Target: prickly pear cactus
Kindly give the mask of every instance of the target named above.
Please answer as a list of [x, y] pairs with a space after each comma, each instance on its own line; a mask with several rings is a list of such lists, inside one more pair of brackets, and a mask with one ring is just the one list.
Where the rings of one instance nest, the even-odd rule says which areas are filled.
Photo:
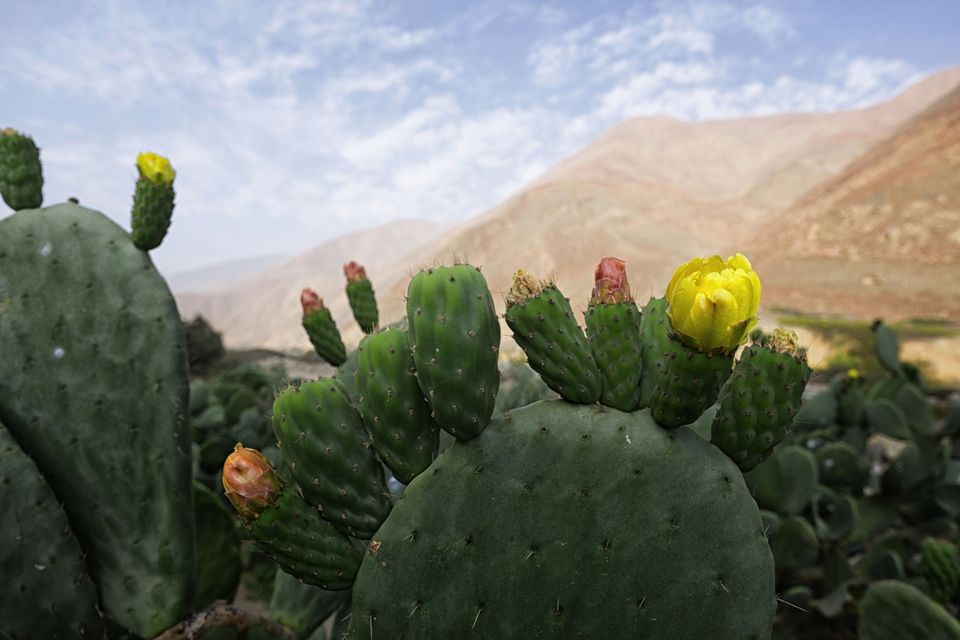
[[173, 212], [175, 195], [173, 183], [176, 174], [168, 159], [153, 153], [146, 152], [138, 155], [137, 163], [139, 178], [136, 185], [131, 216], [131, 237], [137, 247], [146, 251], [154, 249], [161, 244], [169, 228]]
[[[507, 321], [546, 382], [569, 400], [543, 401], [490, 418], [489, 395], [496, 391], [498, 330], [486, 286], [476, 269], [466, 265], [431, 269], [416, 276], [409, 287], [407, 329], [413, 367], [394, 357], [384, 360], [382, 350], [403, 351], [403, 340], [383, 331], [366, 339], [355, 372], [363, 417], [385, 417], [384, 400], [406, 407], [427, 402], [437, 422], [457, 439], [427, 467], [412, 444], [425, 419], [388, 421], [395, 433], [367, 421], [370, 445], [384, 461], [403, 462], [411, 482], [370, 530], [345, 530], [366, 550], [351, 591], [350, 640], [529, 639], [607, 638], [768, 640], [776, 608], [773, 562], [765, 524], [735, 459], [677, 418], [694, 419], [722, 393], [738, 397], [743, 387], [764, 395], [755, 381], [701, 382], [718, 370], [715, 361], [732, 370], [732, 354], [752, 322], [759, 283], [745, 258], [707, 260], [702, 270], [682, 268], [684, 299], [702, 296], [711, 305], [737, 304], [715, 278], [699, 277], [720, 263], [725, 268], [722, 283], [758, 283], [741, 297], [745, 308], [689, 321], [681, 342], [669, 313], [672, 298], [653, 303], [648, 331], [629, 309], [604, 309], [587, 321], [598, 348], [588, 349], [559, 292], [520, 271], [508, 298]], [[340, 528], [380, 476], [360, 452], [350, 407], [315, 396], [291, 406], [285, 393], [275, 405], [282, 450], [303, 495], [324, 499], [319, 516]], [[669, 385], [671, 411], [661, 417], [648, 409], [618, 410], [644, 401], [637, 391], [648, 371], [655, 372], [654, 397]], [[325, 462], [333, 449], [349, 451], [350, 470]], [[802, 389], [807, 379], [800, 368], [787, 370], [782, 381]], [[776, 434], [750, 447], [762, 459], [779, 439]], [[252, 526], [251, 531], [261, 545], [269, 543], [271, 527]], [[691, 354], [678, 369], [667, 362], [669, 353]], [[578, 349], [572, 362], [555, 351], [558, 344]], [[282, 568], [305, 580], [304, 568], [281, 562]], [[234, 503], [249, 520], [250, 500]], [[344, 508], [330, 509], [331, 500], [343, 500]], [[659, 360], [646, 368], [643, 354]], [[371, 345], [376, 345], [379, 357], [367, 357]], [[377, 406], [363, 407], [372, 392]], [[625, 301], [604, 299], [602, 304], [616, 306]], [[736, 410], [763, 402], [750, 399]], [[408, 384], [411, 370], [419, 384]]]
[[363, 332], [369, 334], [375, 330], [378, 324], [379, 316], [376, 300], [372, 285], [367, 275], [364, 267], [352, 261], [344, 265], [344, 274], [347, 279], [346, 292], [351, 309], [355, 319]]
[[22, 211], [0, 222], [0, 398], [0, 417], [23, 450], [33, 459], [64, 509], [87, 557], [86, 562], [99, 589], [101, 606], [110, 618], [140, 636], [150, 636], [179, 621], [193, 603], [194, 542], [189, 431], [186, 418], [188, 382], [182, 325], [172, 296], [146, 254], [134, 247], [128, 234], [102, 214], [70, 203], [43, 209]]

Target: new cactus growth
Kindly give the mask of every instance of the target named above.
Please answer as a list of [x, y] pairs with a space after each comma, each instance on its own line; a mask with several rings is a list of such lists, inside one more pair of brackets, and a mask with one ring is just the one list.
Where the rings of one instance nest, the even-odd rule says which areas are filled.
[[499, 385], [498, 359], [500, 340], [500, 328], [493, 302], [484, 277], [475, 266], [459, 264], [454, 266], [433, 268], [418, 273], [409, 284], [406, 304], [409, 336], [420, 388], [432, 410], [434, 418], [441, 427], [459, 440], [467, 440], [480, 434], [491, 418]]
[[439, 428], [430, 416], [430, 408], [420, 392], [407, 332], [400, 329], [393, 328], [382, 330], [363, 339], [358, 349], [359, 354], [356, 383], [360, 411], [375, 448], [383, 461], [401, 483], [408, 484], [431, 464], [439, 447]]
[[241, 522], [258, 545], [285, 570], [307, 583], [330, 590], [348, 589], [352, 583], [360, 561], [360, 554], [353, 546], [349, 538], [321, 518], [317, 510], [305, 502], [294, 487], [282, 488], [270, 464], [259, 452], [238, 445], [224, 463], [222, 481], [226, 494], [241, 516]]
[[138, 248], [148, 251], [158, 247], [162, 242], [169, 228], [173, 212], [175, 195], [173, 184], [176, 174], [168, 159], [152, 152], [139, 153], [136, 162], [139, 175], [135, 188], [134, 199], [131, 215], [131, 235], [134, 243]]
[[529, 364], [543, 379], [546, 384], [568, 401], [578, 403], [593, 403], [600, 399], [602, 384], [600, 373], [583, 332], [577, 323], [569, 302], [553, 283], [539, 280], [529, 273], [519, 270], [514, 274], [512, 287], [507, 295], [505, 319], [512, 331], [514, 339], [527, 355]]
[[624, 261], [608, 257], [601, 260], [596, 269], [595, 284], [585, 319], [591, 350], [601, 373], [602, 389], [601, 403], [628, 413], [638, 407], [640, 402], [640, 376], [642, 369], [641, 351], [640, 314], [629, 288]]
[[354, 260], [344, 265], [343, 270], [347, 280], [346, 293], [354, 317], [364, 333], [370, 334], [377, 328], [379, 317], [375, 295], [371, 283], [366, 274], [364, 267]]
[[39, 151], [33, 139], [11, 128], [0, 129], [0, 196], [13, 210], [32, 209], [39, 208], [42, 203], [42, 193], [43, 179]]
[[318, 355], [334, 367], [339, 367], [347, 358], [346, 350], [338, 330], [329, 309], [325, 307], [322, 299], [316, 292], [309, 288], [303, 288], [300, 299], [303, 313], [302, 324]]
[[747, 471], [759, 464], [784, 437], [800, 406], [804, 389], [811, 372], [806, 360], [805, 352], [799, 345], [796, 334], [778, 329], [768, 338], [762, 338], [742, 353], [733, 373], [720, 392], [720, 406], [713, 422], [712, 441], [739, 464], [742, 470]]
[[370, 538], [391, 509], [382, 470], [368, 442], [362, 421], [343, 385], [337, 379], [321, 379], [289, 388], [278, 396], [274, 404], [274, 430], [284, 458], [305, 499], [318, 510], [322, 516], [346, 534], [360, 538]]

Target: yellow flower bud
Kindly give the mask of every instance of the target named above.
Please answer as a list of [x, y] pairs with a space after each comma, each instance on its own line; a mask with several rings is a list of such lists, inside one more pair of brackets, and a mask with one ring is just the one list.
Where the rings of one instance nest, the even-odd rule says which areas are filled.
[[149, 180], [157, 184], [168, 186], [172, 185], [176, 175], [176, 173], [168, 159], [152, 152], [140, 152], [137, 157], [137, 167], [141, 177]]
[[685, 343], [702, 351], [718, 351], [731, 352], [737, 348], [757, 322], [756, 314], [759, 306], [761, 287], [760, 280], [746, 257], [738, 253], [725, 261], [719, 256], [694, 259], [680, 266], [675, 272], [667, 288], [668, 315], [674, 331]]
[[847, 371], [847, 377], [852, 379], [856, 379], [861, 377], [861, 374], [859, 370], [855, 368], [852, 368]]

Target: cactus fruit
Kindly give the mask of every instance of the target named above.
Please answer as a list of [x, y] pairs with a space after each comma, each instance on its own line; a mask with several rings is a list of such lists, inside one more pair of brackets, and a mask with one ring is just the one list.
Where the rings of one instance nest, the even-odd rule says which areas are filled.
[[458, 440], [465, 441], [480, 434], [491, 418], [499, 385], [498, 359], [500, 340], [500, 328], [493, 302], [484, 277], [475, 266], [459, 264], [454, 266], [433, 268], [422, 271], [412, 278], [407, 293], [408, 330], [417, 373], [418, 382], [438, 424]]
[[738, 463], [742, 470], [748, 471], [764, 460], [782, 439], [801, 405], [803, 391], [812, 371], [806, 363], [805, 350], [799, 347], [796, 333], [776, 329], [770, 338], [763, 338], [742, 352], [733, 374], [720, 391], [719, 401], [720, 405], [713, 423], [712, 438], [714, 443]]
[[131, 236], [135, 245], [145, 251], [152, 250], [161, 244], [169, 228], [173, 212], [175, 195], [173, 184], [176, 174], [168, 159], [153, 153], [147, 152], [138, 154], [137, 165], [139, 176], [136, 184], [131, 215]]
[[342, 383], [335, 379], [321, 379], [284, 390], [275, 400], [273, 410], [275, 433], [285, 460], [305, 499], [319, 510], [321, 515], [344, 533], [357, 538], [370, 538], [390, 511], [390, 503], [381, 467], [367, 441], [362, 421]]
[[364, 267], [352, 261], [344, 265], [343, 270], [347, 280], [346, 292], [353, 315], [361, 329], [365, 334], [370, 334], [377, 328], [379, 317], [375, 295], [371, 283], [366, 274]]
[[358, 349], [358, 366], [356, 374], [356, 387], [360, 411], [375, 448], [384, 463], [401, 483], [408, 484], [431, 464], [438, 451], [440, 430], [430, 415], [430, 409], [422, 395], [417, 380], [407, 332], [400, 329], [386, 329], [363, 338]]
[[518, 345], [524, 350], [531, 368], [538, 373], [549, 387], [571, 403], [593, 403], [600, 399], [602, 384], [600, 373], [583, 332], [577, 323], [569, 302], [553, 283], [539, 280], [527, 272], [519, 270], [514, 275], [511, 289], [507, 295], [505, 319]]
[[870, 586], [860, 604], [858, 631], [859, 640], [960, 640], [960, 624], [947, 611], [916, 588], [906, 583], [897, 581], [879, 581]]
[[133, 246], [127, 233], [102, 214], [72, 203], [36, 210], [21, 211], [0, 222], [0, 416], [22, 449], [34, 460], [63, 507], [86, 555], [91, 576], [98, 586], [101, 607], [111, 619], [137, 635], [149, 637], [180, 620], [193, 603], [194, 546], [187, 366], [182, 327], [173, 297], [147, 255]]
[[953, 604], [960, 593], [960, 551], [955, 544], [947, 540], [940, 540], [932, 538], [926, 538], [921, 544], [922, 565], [923, 575], [929, 585], [931, 595], [939, 602], [943, 604]]
[[301, 304], [303, 313], [302, 324], [318, 355], [334, 367], [338, 367], [343, 364], [347, 357], [346, 350], [338, 330], [329, 309], [325, 307], [322, 299], [311, 288], [304, 288], [301, 293]]
[[87, 573], [80, 547], [70, 528], [65, 514], [34, 463], [15, 443], [6, 429], [0, 424], [0, 466], [4, 476], [0, 486], [0, 503], [3, 507], [4, 526], [0, 530], [0, 573], [3, 577], [3, 586], [0, 590], [0, 637], [12, 640], [29, 640], [33, 638], [72, 640], [103, 637], [103, 626], [97, 606], [96, 588]]
[[31, 138], [11, 128], [0, 130], [0, 196], [13, 210], [36, 209], [42, 205], [42, 191], [43, 181], [39, 150]]
[[601, 260], [595, 271], [595, 285], [585, 317], [585, 322], [593, 356], [601, 373], [602, 383], [601, 402], [610, 407], [629, 412], [637, 408], [640, 401], [640, 376], [642, 369], [641, 353], [640, 314], [629, 288], [624, 261], [608, 257]]
[[349, 538], [320, 517], [320, 513], [304, 501], [294, 487], [283, 488], [268, 461], [258, 452], [238, 445], [224, 463], [222, 481], [226, 494], [240, 515], [244, 527], [260, 548], [285, 570], [305, 582], [329, 590], [349, 589], [360, 563], [360, 554], [354, 547]]
[[407, 488], [367, 552], [353, 590], [353, 611], [350, 638], [482, 639], [541, 638], [701, 638], [734, 639], [769, 637], [775, 606], [772, 563], [758, 512], [735, 465], [717, 449], [686, 428], [666, 432], [644, 411], [628, 414], [597, 406], [546, 400], [496, 418], [481, 436], [466, 443], [456, 443]]

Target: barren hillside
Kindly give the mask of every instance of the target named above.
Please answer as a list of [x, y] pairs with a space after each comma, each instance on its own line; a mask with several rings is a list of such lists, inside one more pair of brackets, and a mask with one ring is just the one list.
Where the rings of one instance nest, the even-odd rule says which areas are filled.
[[[381, 265], [369, 270], [380, 299], [382, 320], [389, 321], [401, 316], [406, 283], [415, 268], [459, 258], [481, 265], [495, 294], [504, 292], [516, 267], [554, 276], [576, 306], [584, 306], [589, 292], [593, 267], [602, 255], [615, 255], [627, 260], [631, 283], [641, 297], [660, 292], [676, 264], [693, 256], [740, 248], [762, 223], [791, 206], [799, 196], [841, 172], [850, 163], [960, 83], [960, 67], [934, 74], [883, 105], [848, 112], [793, 114], [689, 124], [668, 118], [638, 118], [621, 123], [491, 211], [465, 222], [412, 252], [399, 252], [391, 240], [365, 249], [350, 241], [338, 245], [337, 257], [324, 264], [312, 261], [309, 269], [296, 268], [297, 259], [249, 280], [229, 295], [180, 297], [185, 313], [200, 310], [222, 329], [230, 346], [263, 346], [284, 349], [309, 346], [299, 324], [296, 294], [302, 286], [312, 285], [325, 296], [337, 293], [330, 303], [349, 343], [360, 338], [343, 299], [340, 263], [352, 258]], [[761, 243], [749, 245], [759, 252]]]
[[345, 235], [316, 247], [308, 252], [254, 275], [235, 282], [215, 293], [179, 293], [175, 295], [182, 315], [187, 318], [201, 312], [223, 334], [226, 343], [230, 348], [261, 347], [283, 349], [304, 347], [305, 338], [300, 323], [299, 293], [303, 287], [310, 286], [319, 292], [342, 326], [347, 325], [350, 314], [344, 291], [343, 264], [353, 258], [367, 265], [370, 276], [376, 284], [387, 271], [387, 267], [435, 236], [440, 226], [423, 220], [400, 220], [371, 229]]
[[832, 180], [811, 191], [779, 219], [768, 224], [749, 244], [759, 266], [766, 274], [764, 296], [768, 304], [870, 317], [937, 317], [960, 320], [960, 86], [871, 149]]

